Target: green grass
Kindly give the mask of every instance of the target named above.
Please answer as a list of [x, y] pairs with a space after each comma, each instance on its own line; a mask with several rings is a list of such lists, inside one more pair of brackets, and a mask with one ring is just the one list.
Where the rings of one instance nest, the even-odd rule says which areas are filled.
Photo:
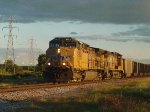
[[36, 71], [36, 73], [32, 73], [27, 71], [27, 73], [25, 70], [25, 72], [21, 74], [22, 73], [14, 74], [16, 75], [10, 74], [0, 75], [0, 87], [3, 87], [1, 88], [6, 87], [6, 89], [8, 85], [8, 87], [14, 85], [29, 84], [35, 83], [42, 82], [44, 81], [42, 76], [41, 73], [37, 73]]
[[43, 101], [35, 100], [37, 99], [32, 100], [32, 102], [25, 107], [17, 110], [17, 112], [34, 112], [32, 111], [39, 112], [149, 112], [150, 108], [150, 78], [139, 78], [141, 79], [130, 81], [129, 80], [128, 84], [124, 84], [118, 85], [114, 84], [108, 85], [102, 87], [98, 87], [91, 89], [87, 91], [82, 91], [75, 93], [72, 96], [71, 94], [67, 96], [61, 97], [55, 97], [55, 98]]
[[7, 76], [12, 75], [12, 73], [8, 72], [7, 72], [4, 70], [0, 69], [0, 76], [4, 75], [5, 74]]

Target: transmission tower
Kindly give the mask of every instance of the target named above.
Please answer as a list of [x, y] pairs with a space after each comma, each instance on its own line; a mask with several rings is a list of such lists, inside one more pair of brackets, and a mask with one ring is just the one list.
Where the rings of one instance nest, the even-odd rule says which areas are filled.
[[[29, 45], [28, 52], [28, 62], [29, 60], [28, 64], [29, 62], [29, 67], [32, 67], [30, 68], [34, 67], [34, 72], [35, 70], [35, 52], [36, 44], [36, 40], [32, 38], [33, 39], [29, 39], [28, 41]], [[29, 68], [28, 67], [28, 69], [29, 69]]]
[[[2, 31], [4, 29], [8, 29], [8, 35], [4, 35], [4, 37], [8, 37], [7, 47], [6, 51], [5, 64], [5, 71], [7, 67], [7, 62], [8, 60], [12, 60], [14, 65], [15, 63], [14, 48], [14, 44], [13, 40], [14, 42], [14, 37], [17, 37], [17, 35], [13, 35], [12, 31], [14, 31], [12, 30], [19, 27], [13, 27], [13, 22], [15, 21], [13, 17], [11, 15], [8, 20], [9, 24], [8, 26], [2, 28]], [[14, 69], [14, 74], [15, 72], [15, 67]]]

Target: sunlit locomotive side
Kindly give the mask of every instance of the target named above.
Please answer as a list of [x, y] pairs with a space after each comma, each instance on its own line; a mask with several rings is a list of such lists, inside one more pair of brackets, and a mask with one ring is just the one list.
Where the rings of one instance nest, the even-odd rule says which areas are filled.
[[56, 38], [55, 38], [49, 42], [49, 47], [46, 52], [47, 60], [47, 62], [45, 66], [45, 70], [43, 74], [44, 78], [45, 79], [50, 82], [62, 82], [75, 81], [94, 80], [98, 80], [107, 78], [118, 77], [123, 77], [123, 71], [124, 73], [123, 66], [122, 55], [119, 55], [121, 54], [115, 52], [111, 52], [97, 48], [90, 47], [90, 46], [73, 38], [69, 37], [58, 37]]
[[[86, 77], [87, 77], [89, 73], [89, 76], [94, 76], [96, 81], [98, 78], [96, 77], [98, 77], [103, 80], [103, 79], [107, 78], [118, 77], [122, 77], [123, 73], [122, 62], [122, 55], [118, 53], [114, 52], [107, 51], [102, 49], [96, 48], [94, 48], [90, 47], [89, 50], [89, 57], [88, 61], [89, 67], [88, 66], [89, 70], [86, 73]], [[94, 75], [91, 75], [92, 74]]]

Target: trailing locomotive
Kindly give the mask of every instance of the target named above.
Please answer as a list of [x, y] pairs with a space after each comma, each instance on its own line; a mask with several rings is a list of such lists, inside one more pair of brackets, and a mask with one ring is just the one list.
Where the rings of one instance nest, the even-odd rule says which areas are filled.
[[46, 52], [47, 60], [43, 74], [44, 79], [45, 79], [50, 82], [63, 82], [74, 81], [95, 80], [99, 80], [107, 78], [123, 78], [127, 76], [130, 77], [130, 76], [141, 75], [149, 75], [150, 71], [150, 66], [128, 60], [122, 58], [122, 55], [116, 52], [112, 52], [97, 48], [91, 47], [87, 44], [70, 37], [57, 37], [55, 38], [49, 42], [49, 47]]

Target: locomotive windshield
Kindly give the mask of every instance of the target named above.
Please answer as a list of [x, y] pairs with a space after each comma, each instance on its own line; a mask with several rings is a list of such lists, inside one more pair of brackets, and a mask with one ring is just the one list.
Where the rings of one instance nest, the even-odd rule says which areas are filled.
[[59, 46], [66, 47], [76, 47], [77, 43], [77, 41], [72, 38], [57, 38], [53, 39], [52, 41], [50, 41], [49, 46], [50, 48], [57, 47], [61, 47]]

